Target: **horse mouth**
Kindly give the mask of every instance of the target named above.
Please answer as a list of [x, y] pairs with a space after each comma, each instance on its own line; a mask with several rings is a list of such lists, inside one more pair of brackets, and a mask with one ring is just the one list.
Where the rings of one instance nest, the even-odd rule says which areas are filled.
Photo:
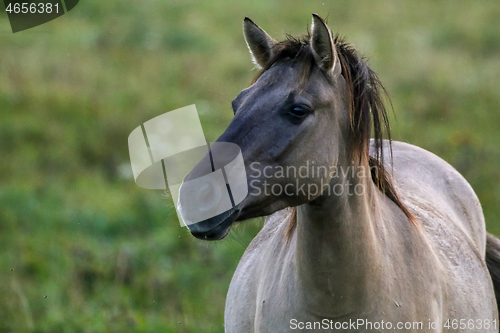
[[188, 225], [188, 228], [193, 236], [199, 239], [212, 241], [216, 240], [220, 240], [226, 237], [229, 233], [230, 227], [240, 214], [240, 210], [235, 207], [219, 215], [203, 221]]

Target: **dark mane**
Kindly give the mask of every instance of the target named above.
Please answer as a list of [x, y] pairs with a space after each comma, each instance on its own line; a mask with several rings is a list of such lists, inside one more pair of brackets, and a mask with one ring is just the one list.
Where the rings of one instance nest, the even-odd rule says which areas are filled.
[[[382, 99], [382, 94], [388, 95], [377, 76], [368, 66], [364, 60], [351, 45], [337, 35], [334, 39], [335, 47], [341, 64], [342, 74], [346, 83], [351, 126], [348, 148], [351, 160], [361, 162], [368, 159], [373, 183], [390, 199], [400, 208], [412, 223], [416, 224], [416, 220], [399, 197], [392, 182], [392, 178], [384, 167], [383, 138], [386, 132], [392, 161], [392, 152], [390, 130], [387, 112]], [[310, 35], [299, 38], [289, 36], [283, 41], [273, 47], [273, 56], [254, 78], [253, 83], [265, 72], [276, 63], [289, 60], [303, 64], [300, 68], [301, 72], [299, 77], [301, 82], [306, 83], [316, 65], [312, 49], [310, 45]], [[292, 235], [296, 220], [294, 211], [292, 213], [293, 218], [289, 218], [287, 229], [288, 236]], [[372, 135], [372, 130], [375, 150], [373, 156], [369, 156], [370, 139]]]

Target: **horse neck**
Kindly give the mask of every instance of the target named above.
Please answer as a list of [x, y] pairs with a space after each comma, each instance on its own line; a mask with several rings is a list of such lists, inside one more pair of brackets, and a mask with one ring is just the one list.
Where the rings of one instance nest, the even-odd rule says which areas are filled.
[[[375, 294], [379, 279], [380, 255], [376, 234], [376, 224], [381, 222], [379, 202], [384, 202], [378, 198], [380, 193], [371, 180], [368, 162], [356, 166], [344, 164], [338, 165], [338, 171], [349, 170], [346, 175], [341, 173], [330, 182], [330, 193], [324, 192], [323, 196], [313, 202], [300, 206], [297, 211], [297, 239], [296, 258], [299, 287], [304, 296], [304, 301], [310, 311], [319, 317], [328, 318], [340, 317], [360, 311], [370, 302], [370, 296]], [[352, 168], [362, 170], [358, 167], [365, 168], [364, 176], [358, 172], [352, 173]], [[363, 193], [359, 195], [353, 193], [356, 186], [359, 194], [363, 188]], [[345, 189], [339, 196], [339, 186]], [[351, 192], [347, 191], [348, 185]]]

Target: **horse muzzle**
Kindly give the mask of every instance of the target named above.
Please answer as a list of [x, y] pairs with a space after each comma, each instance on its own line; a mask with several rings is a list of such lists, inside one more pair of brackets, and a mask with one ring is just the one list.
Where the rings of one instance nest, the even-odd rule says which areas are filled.
[[177, 206], [178, 211], [184, 223], [188, 228], [194, 237], [205, 240], [219, 240], [228, 235], [230, 226], [239, 216], [240, 210], [231, 198], [228, 190], [229, 186], [224, 182], [209, 176], [205, 176], [191, 181], [184, 182], [179, 191], [179, 200]]
[[193, 236], [200, 239], [205, 240], [220, 240], [227, 236], [229, 232], [230, 227], [240, 214], [240, 210], [235, 207], [232, 209], [212, 218], [199, 222], [187, 225], [188, 228]]

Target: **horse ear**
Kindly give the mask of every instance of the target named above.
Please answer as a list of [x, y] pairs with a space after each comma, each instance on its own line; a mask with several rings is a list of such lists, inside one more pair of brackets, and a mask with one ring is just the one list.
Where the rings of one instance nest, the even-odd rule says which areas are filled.
[[314, 52], [318, 66], [327, 72], [333, 75], [341, 74], [340, 63], [330, 30], [322, 19], [317, 14], [313, 14], [313, 20], [311, 28], [311, 46]]
[[254, 62], [257, 66], [261, 68], [265, 66], [272, 56], [273, 54], [272, 47], [278, 43], [272, 38], [262, 29], [256, 25], [253, 21], [246, 17], [244, 20], [244, 34], [246, 42], [252, 56]]

